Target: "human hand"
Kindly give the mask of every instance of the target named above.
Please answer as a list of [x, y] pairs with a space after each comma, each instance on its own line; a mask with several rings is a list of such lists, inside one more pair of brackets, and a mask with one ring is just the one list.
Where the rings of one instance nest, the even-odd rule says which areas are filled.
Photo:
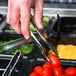
[[8, 0], [8, 8], [7, 19], [7, 23], [9, 23], [14, 29], [18, 34], [22, 34], [27, 40], [30, 36], [29, 25], [31, 12], [31, 8], [34, 8], [34, 21], [37, 26], [39, 29], [43, 29], [42, 20], [42, 16], [43, 10], [42, 12], [43, 8], [43, 0]]

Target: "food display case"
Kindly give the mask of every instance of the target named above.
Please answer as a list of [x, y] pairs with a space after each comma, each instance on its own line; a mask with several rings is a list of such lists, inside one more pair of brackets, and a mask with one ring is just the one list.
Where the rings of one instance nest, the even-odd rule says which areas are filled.
[[[74, 3], [66, 3], [68, 2], [60, 3], [50, 3], [49, 0], [45, 1], [43, 11], [43, 16], [45, 16], [49, 17], [48, 22], [46, 27], [48, 27], [41, 32], [47, 32], [48, 37], [47, 39], [52, 45], [56, 47], [56, 46], [60, 44], [67, 45], [72, 44], [70, 45], [75, 45], [76, 48], [76, 4]], [[43, 55], [42, 55], [40, 50], [38, 46], [32, 41], [30, 43], [28, 40], [28, 44], [34, 44], [34, 46], [31, 50], [29, 54], [26, 54], [22, 57], [21, 58], [17, 63], [19, 64], [15, 65], [15, 69], [11, 72], [11, 75], [8, 76], [27, 76], [28, 76], [32, 68], [37, 65], [41, 65], [45, 63], [45, 59]], [[13, 40], [22, 38], [23, 40], [23, 36], [22, 35], [18, 35], [14, 30], [10, 30], [8, 26], [9, 26], [6, 21], [6, 17], [8, 6], [8, 0], [1, 0], [0, 3], [0, 19], [1, 17], [0, 22], [0, 40], [5, 41], [5, 42]], [[6, 54], [2, 53], [0, 55], [0, 76], [7, 76], [9, 75], [1, 75], [5, 73], [6, 73], [7, 67], [10, 63], [16, 54], [14, 55], [13, 56], [13, 52], [9, 53], [7, 52]], [[70, 67], [68, 66], [72, 66], [76, 67], [76, 59], [63, 59], [65, 58], [61, 59], [60, 58], [62, 66], [65, 68]], [[25, 39], [22, 43], [19, 44], [22, 44], [18, 46], [20, 46], [24, 44], [26, 43]], [[24, 50], [26, 49], [22, 49], [23, 47], [21, 48], [17, 48], [16, 50]], [[33, 45], [28, 46], [27, 44], [28, 47], [25, 48], [28, 48]], [[36, 34], [38, 34], [35, 31], [33, 32]], [[32, 8], [31, 12], [31, 14], [33, 10]], [[16, 47], [18, 47], [17, 45]], [[9, 73], [8, 71], [7, 73]], [[2, 43], [1, 41], [0, 42]], [[24, 42], [25, 40], [25, 43]], [[69, 50], [68, 51], [69, 53]]]
[[[26, 75], [26, 76], [29, 76], [29, 74], [33, 68], [38, 65], [39, 66], [40, 65], [40, 66], [43, 65], [44, 63], [47, 63], [45, 61], [44, 58], [39, 58], [38, 56], [37, 58], [32, 58], [32, 59], [29, 59], [27, 56], [20, 56], [21, 58], [18, 60], [18, 58], [16, 59], [16, 57], [15, 57], [18, 54], [16, 53], [15, 55], [2, 55], [0, 54], [0, 76], [8, 76], [9, 75], [9, 76], [25, 76]], [[66, 60], [61, 60], [61, 63], [64, 69], [68, 68], [68, 67], [76, 67], [75, 63], [76, 64], [76, 61], [69, 61], [69, 60], [66, 61]], [[10, 71], [13, 66], [14, 68], [12, 71]], [[7, 67], [12, 66], [8, 69]], [[16, 61], [13, 60], [14, 57]], [[9, 72], [11, 72], [11, 74], [9, 75]], [[15, 68], [13, 64], [15, 64]], [[17, 61], [17, 63], [16, 62]], [[12, 62], [10, 63], [10, 62]], [[9, 70], [7, 71], [7, 70]], [[12, 63], [12, 64], [11, 64]]]

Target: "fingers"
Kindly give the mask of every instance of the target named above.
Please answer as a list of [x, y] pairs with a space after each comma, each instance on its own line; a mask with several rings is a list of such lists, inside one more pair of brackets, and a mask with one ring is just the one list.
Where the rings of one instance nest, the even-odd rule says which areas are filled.
[[35, 8], [34, 15], [34, 19], [36, 24], [39, 29], [43, 29], [42, 20], [43, 8], [43, 0], [36, 0], [35, 3]]
[[15, 11], [15, 8], [13, 12], [12, 10], [11, 21], [11, 25], [18, 34], [21, 34], [21, 27], [19, 22], [20, 20], [19, 13], [20, 13], [19, 9], [16, 9]]
[[35, 1], [37, 0], [32, 0], [31, 4], [31, 8], [34, 8], [35, 6]]
[[21, 34], [21, 28], [19, 22], [14, 25], [16, 26], [13, 26], [14, 30], [19, 34]]
[[21, 9], [21, 31], [25, 38], [28, 39], [30, 36], [29, 26], [30, 16], [31, 4], [31, 0], [21, 0], [20, 9], [21, 7], [20, 11]]
[[8, 8], [7, 19], [7, 23], [10, 23], [11, 11], [11, 6], [12, 8], [11, 3], [11, 2], [12, 1], [8, 0]]
[[[32, 0], [9, 0], [8, 3], [8, 10], [7, 17], [7, 21], [12, 27], [13, 25], [13, 27], [17, 33], [21, 34], [22, 33], [27, 40], [30, 36], [29, 25], [30, 17], [31, 3]], [[35, 8], [34, 17], [35, 22], [38, 28], [41, 29], [43, 28], [42, 21], [42, 15], [43, 11], [42, 13], [43, 7], [43, 0], [35, 0], [35, 4], [32, 5], [32, 7], [34, 7]], [[20, 20], [20, 18], [19, 15], [21, 15], [21, 27], [19, 22]], [[35, 5], [35, 7], [33, 6], [34, 5]]]
[[21, 34], [20, 24], [19, 23], [19, 16], [20, 12], [17, 0], [14, 2], [12, 1], [14, 0], [9, 0], [8, 3], [8, 8], [7, 19], [7, 23], [9, 23], [15, 30], [18, 34]]

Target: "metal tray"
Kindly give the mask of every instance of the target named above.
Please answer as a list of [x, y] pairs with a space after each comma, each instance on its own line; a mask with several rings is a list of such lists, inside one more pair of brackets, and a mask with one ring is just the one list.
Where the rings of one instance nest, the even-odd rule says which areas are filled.
[[[0, 54], [0, 76], [2, 76], [2, 75], [7, 68], [6, 68], [10, 61], [14, 55], [6, 55]], [[15, 69], [13, 74], [11, 75], [13, 76], [17, 76], [17, 75], [23, 66], [28, 62], [28, 58], [25, 56], [24, 56], [22, 61], [19, 61]]]
[[[41, 65], [45, 63], [45, 62], [44, 58], [38, 58], [38, 56], [35, 60], [35, 58], [29, 58], [26, 56], [24, 56], [22, 61], [19, 61], [19, 63], [15, 70], [15, 71], [12, 76], [28, 76], [34, 66], [39, 65]], [[13, 56], [14, 55], [6, 55], [0, 54], [0, 76], [2, 76], [2, 75], [8, 64]], [[61, 63], [64, 68], [71, 67], [72, 66], [76, 67], [76, 64], [75, 66], [76, 62], [76, 61], [72, 60], [71, 61], [67, 60], [61, 60]]]
[[[34, 60], [32, 61], [30, 60], [31, 63], [30, 63], [30, 66], [27, 64], [27, 66], [29, 66], [28, 68], [29, 70], [27, 70], [27, 72], [26, 72], [26, 76], [29, 76], [29, 74], [34, 67], [38, 65], [41, 65], [45, 63], [45, 61], [42, 60]], [[67, 67], [76, 67], [75, 65], [72, 65], [72, 62], [69, 62], [71, 65], [68, 64], [66, 66], [65, 61], [61, 63], [64, 63], [62, 64], [63, 68], [67, 68]], [[64, 65], [63, 65], [64, 64]], [[23, 76], [24, 76], [24, 75]]]

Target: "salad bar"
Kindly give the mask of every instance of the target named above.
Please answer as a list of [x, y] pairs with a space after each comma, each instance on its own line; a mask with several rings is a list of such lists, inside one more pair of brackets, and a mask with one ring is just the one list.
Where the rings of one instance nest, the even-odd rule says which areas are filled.
[[[60, 60], [62, 61], [60, 62], [59, 58], [55, 55], [51, 55], [49, 56], [51, 60], [52, 59], [52, 63], [46, 62], [45, 59], [41, 58], [34, 58], [30, 59], [26, 56], [21, 55], [20, 52], [18, 52], [14, 55], [0, 55], [0, 76], [9, 76], [7, 75], [14, 76], [26, 76], [24, 75], [29, 76], [34, 76], [32, 75], [36, 76], [40, 76], [38, 75], [32, 73], [38, 72], [43, 73], [39, 71], [42, 69], [46, 71], [44, 72], [46, 76], [50, 76], [50, 74], [53, 74], [51, 76], [53, 76], [54, 73], [55, 76], [61, 74], [61, 76], [66, 76], [71, 75], [69, 76], [76, 75], [75, 70], [76, 70], [75, 66], [76, 68], [76, 61], [72, 61], [66, 60], [68, 61], [64, 60]], [[55, 61], [55, 65], [53, 62]], [[55, 59], [53, 57], [55, 56]], [[66, 71], [70, 70], [69, 71], [69, 72]], [[52, 58], [50, 57], [52, 56]], [[59, 60], [56, 60], [57, 59]], [[55, 72], [52, 72], [53, 71]]]
[[[11, 26], [7, 24], [6, 19], [6, 15], [8, 6], [7, 3], [9, 1], [5, 0], [2, 0], [0, 3], [0, 76], [76, 76], [76, 4], [74, 3], [61, 3], [63, 4], [57, 3], [49, 3], [45, 0], [43, 12], [43, 20], [44, 30], [42, 30], [40, 31], [44, 37], [50, 44], [51, 45], [55, 48], [58, 54], [58, 56], [55, 55], [57, 55], [54, 51], [53, 49], [49, 49], [48, 44], [42, 42], [42, 38], [41, 38], [36, 30], [37, 30], [30, 21], [30, 28], [33, 34], [34, 35], [35, 35], [37, 39], [43, 47], [45, 49], [41, 49], [35, 42], [37, 41], [33, 41], [36, 39], [30, 40], [32, 39], [26, 40], [25, 40], [23, 36], [16, 33]], [[49, 61], [46, 60], [45, 53], [47, 57]], [[40, 52], [43, 50], [44, 50], [44, 52]], [[46, 50], [46, 54], [45, 52]]]

